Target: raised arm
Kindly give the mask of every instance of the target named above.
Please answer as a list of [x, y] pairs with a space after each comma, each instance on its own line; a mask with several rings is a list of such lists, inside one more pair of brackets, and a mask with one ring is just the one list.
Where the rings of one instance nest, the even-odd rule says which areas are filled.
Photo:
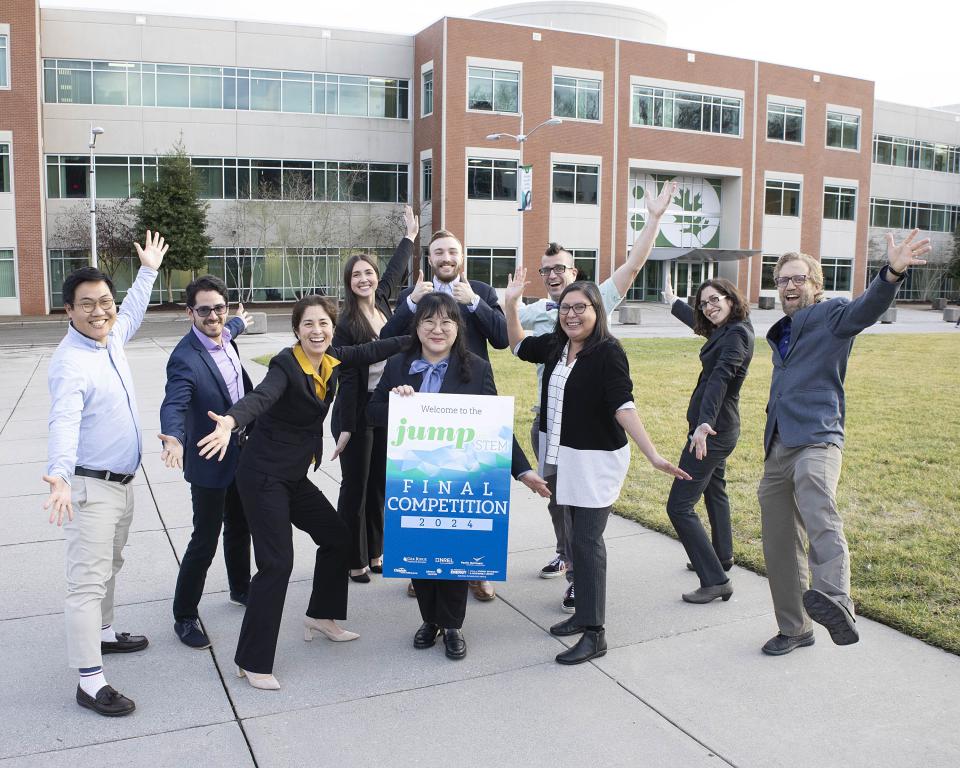
[[665, 287], [661, 294], [665, 302], [670, 306], [671, 314], [693, 330], [694, 327], [695, 314], [693, 309], [687, 302], [680, 300], [673, 290], [669, 267], [666, 271]]
[[643, 227], [636, 237], [627, 259], [612, 275], [612, 279], [617, 290], [621, 296], [625, 295], [648, 259], [653, 247], [660, 228], [660, 220], [669, 206], [677, 189], [677, 182], [665, 183], [660, 194], [652, 201], [647, 196], [647, 216]]
[[520, 307], [524, 289], [530, 282], [526, 280], [527, 268], [521, 265], [517, 269], [515, 274], [510, 274], [504, 297], [504, 312], [506, 321], [508, 340], [510, 349], [514, 350], [526, 336], [520, 316]]
[[414, 244], [419, 231], [419, 219], [414, 214], [411, 206], [405, 205], [404, 210], [405, 235], [398, 244], [381, 277], [376, 293], [385, 300], [389, 300], [396, 292], [409, 268], [411, 255], [414, 251]]
[[367, 366], [388, 358], [404, 349], [410, 341], [410, 335], [388, 337], [361, 344], [340, 347], [332, 346], [328, 349], [328, 354], [340, 361], [345, 367]]
[[118, 313], [114, 329], [122, 344], [126, 344], [136, 333], [144, 317], [158, 272], [169, 246], [165, 244], [162, 236], [158, 233], [153, 234], [147, 229], [144, 248], [134, 243], [141, 265], [136, 278], [127, 293]]
[[185, 429], [185, 415], [195, 390], [195, 381], [185, 361], [176, 355], [172, 355], [166, 366], [167, 379], [165, 389], [165, 394], [160, 410], [161, 431], [158, 436], [164, 446], [160, 457], [168, 468], [182, 468], [183, 451], [186, 440]]

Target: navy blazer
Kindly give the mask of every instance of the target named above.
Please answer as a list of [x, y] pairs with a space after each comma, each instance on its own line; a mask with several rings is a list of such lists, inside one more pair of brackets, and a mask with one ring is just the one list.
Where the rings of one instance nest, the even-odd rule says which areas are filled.
[[771, 327], [766, 336], [773, 353], [773, 367], [764, 441], [765, 453], [769, 453], [774, 435], [778, 433], [784, 445], [791, 448], [826, 443], [843, 448], [844, 438], [845, 404], [844, 382], [847, 363], [856, 334], [877, 321], [893, 300], [903, 279], [891, 284], [884, 279], [888, 268], [884, 267], [862, 295], [854, 300], [838, 298], [820, 302], [796, 311], [792, 318], [791, 337], [786, 358], [781, 357], [778, 346], [787, 318], [783, 318]]
[[[499, 304], [496, 291], [488, 284], [475, 280], [469, 280], [470, 287], [480, 299], [475, 310], [471, 312], [469, 308], [461, 306], [461, 312], [464, 318], [467, 330], [466, 340], [469, 351], [485, 360], [488, 360], [487, 341], [496, 349], [506, 349], [509, 344], [505, 317]], [[413, 288], [408, 288], [400, 294], [395, 307], [393, 316], [382, 329], [380, 337], [384, 338], [413, 332], [410, 328], [413, 318], [406, 299], [412, 292]]]
[[[225, 488], [234, 478], [240, 452], [238, 439], [233, 437], [222, 462], [208, 461], [200, 457], [197, 442], [212, 431], [214, 424], [206, 412], [225, 413], [232, 405], [227, 386], [213, 358], [190, 327], [171, 354], [166, 367], [167, 379], [164, 398], [160, 411], [161, 433], [177, 438], [184, 447], [184, 477], [190, 484], [210, 488]], [[225, 324], [234, 339], [244, 332], [245, 326], [240, 318], [233, 318]], [[240, 366], [245, 394], [254, 388], [247, 372]], [[235, 341], [230, 341], [239, 356], [239, 351]]]
[[[422, 383], [423, 373], [410, 374], [409, 370], [412, 363], [417, 357], [409, 351], [394, 355], [388, 360], [379, 383], [371, 397], [367, 410], [367, 419], [372, 426], [387, 427], [389, 394], [394, 387], [407, 384], [418, 391]], [[469, 394], [498, 395], [490, 363], [469, 352], [470, 381], [463, 381], [460, 372], [460, 359], [452, 353], [439, 393], [444, 394]], [[515, 478], [532, 468], [514, 435], [513, 443], [511, 473]]]
[[[739, 394], [754, 353], [754, 331], [750, 320], [740, 321], [734, 320], [714, 328], [699, 352], [702, 369], [695, 389], [691, 396], [686, 416], [691, 434], [700, 424], [707, 423], [719, 434], [740, 433]], [[690, 327], [694, 327], [694, 310], [684, 300], [676, 299], [671, 308], [672, 314]]]

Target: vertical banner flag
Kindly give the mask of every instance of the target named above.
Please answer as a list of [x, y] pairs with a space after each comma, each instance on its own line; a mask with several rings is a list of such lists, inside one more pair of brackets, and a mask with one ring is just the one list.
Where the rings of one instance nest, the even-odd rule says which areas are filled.
[[532, 210], [532, 165], [524, 165], [519, 167], [519, 177], [518, 181], [519, 197], [519, 211]]
[[410, 396], [389, 394], [389, 413], [385, 499], [383, 576], [387, 577], [462, 580], [505, 580], [510, 499], [514, 401], [512, 397], [418, 393]]

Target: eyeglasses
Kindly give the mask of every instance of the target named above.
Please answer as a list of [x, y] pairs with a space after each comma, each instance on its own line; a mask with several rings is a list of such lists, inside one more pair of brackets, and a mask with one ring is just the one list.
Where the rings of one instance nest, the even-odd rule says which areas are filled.
[[699, 302], [697, 306], [702, 312], [706, 309], [708, 305], [718, 306], [723, 298], [728, 298], [724, 295], [720, 294], [716, 294], [711, 296], [704, 301]]
[[439, 322], [433, 319], [423, 319], [418, 325], [427, 331], [432, 331], [438, 329], [445, 334], [449, 333], [455, 329], [456, 325], [455, 321], [448, 319], [444, 319]]
[[802, 286], [811, 276], [804, 274], [796, 274], [798, 275], [786, 276], [779, 276], [774, 279], [775, 284], [779, 287], [783, 287], [787, 285], [792, 281], [793, 285], [798, 286]]
[[549, 276], [552, 272], [558, 275], [563, 275], [567, 269], [573, 268], [563, 264], [558, 264], [551, 267], [543, 267], [538, 269], [538, 273], [545, 278]]
[[206, 306], [197, 306], [190, 309], [201, 318], [205, 318], [209, 316], [212, 311], [219, 316], [223, 316], [227, 313], [228, 307], [226, 304], [219, 304], [212, 307]]
[[73, 306], [78, 308], [86, 314], [92, 314], [98, 305], [103, 310], [108, 311], [115, 306], [114, 298], [105, 296], [95, 301], [87, 299], [76, 302]]
[[582, 315], [588, 307], [592, 307], [591, 304], [584, 303], [568, 304], [564, 303], [559, 305], [558, 311], [560, 315], [568, 315], [571, 311], [576, 315]]

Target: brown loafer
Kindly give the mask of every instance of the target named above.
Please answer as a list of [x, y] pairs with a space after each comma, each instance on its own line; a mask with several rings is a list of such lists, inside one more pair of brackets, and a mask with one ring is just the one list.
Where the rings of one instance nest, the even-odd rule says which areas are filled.
[[477, 600], [485, 602], [493, 600], [496, 596], [494, 586], [488, 581], [470, 581], [469, 586], [474, 596]]

